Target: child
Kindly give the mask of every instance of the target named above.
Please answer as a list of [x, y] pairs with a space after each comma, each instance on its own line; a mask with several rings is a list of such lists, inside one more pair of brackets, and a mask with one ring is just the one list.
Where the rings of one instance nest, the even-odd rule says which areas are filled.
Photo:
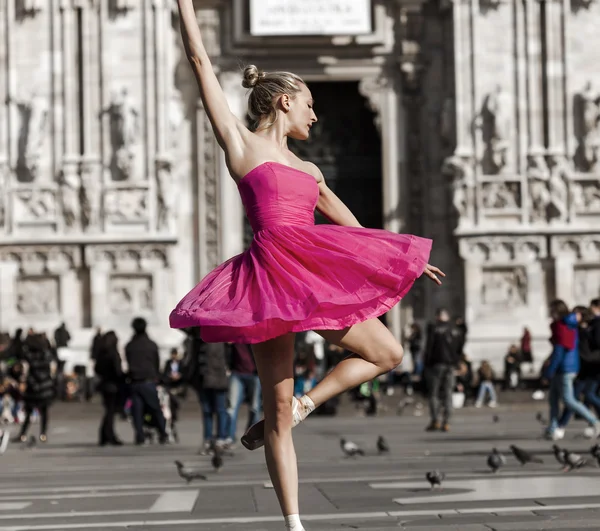
[[479, 392], [476, 400], [475, 407], [480, 408], [485, 400], [487, 394], [489, 394], [489, 401], [488, 406], [492, 408], [496, 407], [497, 403], [497, 397], [493, 382], [494, 378], [494, 372], [489, 362], [484, 360], [481, 365], [478, 371], [479, 383]]

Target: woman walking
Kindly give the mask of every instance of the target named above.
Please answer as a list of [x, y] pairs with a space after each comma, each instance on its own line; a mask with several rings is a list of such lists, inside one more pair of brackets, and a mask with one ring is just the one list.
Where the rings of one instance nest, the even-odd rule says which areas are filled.
[[114, 331], [109, 331], [101, 337], [96, 352], [96, 358], [95, 371], [101, 380], [99, 387], [103, 401], [104, 412], [99, 431], [99, 446], [109, 445], [120, 446], [124, 443], [116, 436], [114, 426], [114, 419], [117, 409], [119, 395], [125, 383], [124, 374], [122, 368], [122, 360], [118, 348], [118, 339]]
[[[427, 263], [432, 240], [362, 227], [352, 213], [327, 186], [320, 170], [313, 164], [299, 159], [288, 149], [287, 137], [306, 141], [316, 120], [311, 92], [301, 78], [289, 72], [264, 73], [254, 66], [245, 68], [243, 86], [250, 89], [248, 112], [254, 123], [251, 131], [232, 114], [204, 47], [191, 0], [178, 0], [184, 46], [199, 86], [201, 98], [220, 146], [224, 149], [229, 172], [237, 184], [248, 217], [255, 235], [249, 250], [225, 262], [204, 278], [174, 309], [169, 320], [175, 329], [199, 325], [204, 341], [251, 343], [263, 392], [264, 419], [250, 428], [241, 440], [249, 450], [264, 445], [267, 465], [288, 530], [303, 531], [299, 516], [297, 462], [290, 430], [311, 412], [332, 397], [392, 370], [402, 362], [402, 347], [377, 317], [391, 309], [410, 289], [417, 278], [424, 274], [440, 285], [443, 272]], [[328, 341], [355, 353], [341, 361], [317, 386], [299, 399], [293, 397], [294, 376], [293, 367], [295, 332], [316, 330]], [[315, 207], [333, 224], [314, 226]]]
[[23, 357], [26, 364], [25, 388], [23, 396], [25, 407], [25, 418], [18, 438], [22, 442], [26, 441], [33, 411], [37, 409], [40, 416], [40, 427], [39, 442], [47, 443], [48, 417], [48, 412], [51, 402], [55, 395], [55, 384], [53, 379], [52, 356], [45, 339], [42, 334], [31, 334], [23, 341]]

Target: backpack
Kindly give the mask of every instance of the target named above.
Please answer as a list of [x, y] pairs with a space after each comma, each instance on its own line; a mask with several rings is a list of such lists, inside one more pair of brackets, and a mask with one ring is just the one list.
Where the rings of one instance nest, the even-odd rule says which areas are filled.
[[595, 345], [592, 345], [589, 329], [583, 329], [579, 328], [579, 339], [578, 346], [579, 356], [582, 362], [590, 364], [600, 364], [600, 349], [594, 349]]

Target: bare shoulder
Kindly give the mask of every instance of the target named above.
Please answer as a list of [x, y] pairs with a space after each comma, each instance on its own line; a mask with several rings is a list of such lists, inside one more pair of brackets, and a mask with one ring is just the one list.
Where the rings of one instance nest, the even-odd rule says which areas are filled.
[[307, 161], [303, 161], [303, 165], [306, 172], [314, 177], [318, 184], [325, 183], [324, 177], [321, 171], [317, 165], [311, 162]]

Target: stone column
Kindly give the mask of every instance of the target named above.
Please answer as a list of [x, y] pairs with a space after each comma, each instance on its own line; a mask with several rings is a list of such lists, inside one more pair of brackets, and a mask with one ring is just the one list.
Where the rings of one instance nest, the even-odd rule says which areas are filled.
[[109, 286], [109, 276], [111, 268], [111, 264], [107, 261], [102, 259], [94, 249], [90, 247], [86, 247], [85, 251], [86, 261], [90, 269], [90, 287], [91, 309], [91, 323], [92, 327], [105, 326], [110, 318], [110, 311], [107, 297]]
[[8, 331], [12, 334], [14, 329], [22, 324], [16, 322], [16, 307], [17, 303], [15, 289], [17, 279], [19, 272], [19, 267], [17, 262], [4, 260], [0, 256], [0, 285], [3, 289], [0, 289], [0, 330]]
[[[244, 212], [236, 183], [231, 177], [226, 164], [224, 151], [219, 150], [218, 180], [220, 217], [220, 260], [224, 261], [243, 251], [244, 231]], [[241, 85], [241, 76], [235, 72], [225, 72], [220, 75], [220, 80], [231, 110], [240, 120], [244, 120], [247, 105], [245, 91]]]
[[574, 290], [574, 275], [575, 257], [570, 253], [559, 253], [554, 259], [555, 269], [555, 278], [556, 298], [564, 300], [567, 304], [569, 306], [582, 302], [573, 300]]
[[543, 129], [544, 125], [543, 104], [543, 87], [541, 45], [542, 47], [541, 24], [541, 3], [536, 0], [526, 1], [527, 38], [526, 47], [527, 53], [528, 69], [529, 119], [529, 154], [535, 156], [544, 152], [544, 142]]

